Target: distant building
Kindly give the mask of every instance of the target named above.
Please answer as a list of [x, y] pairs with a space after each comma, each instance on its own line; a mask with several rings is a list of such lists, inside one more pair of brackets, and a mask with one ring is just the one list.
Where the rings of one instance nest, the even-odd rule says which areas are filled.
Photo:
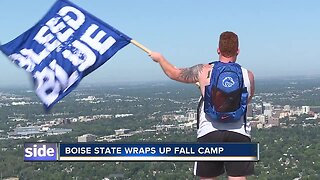
[[263, 106], [263, 114], [266, 116], [271, 117], [272, 115], [272, 107], [271, 103], [265, 103], [264, 101]]
[[53, 128], [48, 130], [47, 129], [46, 134], [51, 135], [59, 135], [71, 132], [72, 130], [73, 129], [58, 128]]
[[264, 110], [264, 115], [268, 117], [272, 117], [272, 110]]
[[[272, 113], [272, 117], [276, 118], [280, 118], [280, 116], [283, 111], [280, 109], [274, 109]], [[288, 112], [288, 111], [287, 110], [287, 112]]]
[[162, 115], [162, 122], [167, 122], [168, 120], [172, 120], [174, 118], [173, 115]]
[[117, 129], [119, 130], [114, 130], [116, 135], [122, 135], [127, 133], [131, 130], [129, 129]]
[[263, 110], [272, 110], [272, 106], [271, 103], [268, 103], [264, 102], [263, 105]]
[[254, 108], [255, 114], [256, 115], [264, 114], [263, 113], [263, 109], [262, 104], [255, 104], [255, 110]]
[[188, 111], [186, 115], [187, 116], [187, 120], [190, 121], [196, 120], [196, 116], [197, 114], [195, 110], [191, 110], [193, 111]]
[[302, 113], [304, 114], [308, 114], [310, 111], [310, 106], [302, 106]]
[[40, 130], [41, 131], [42, 131], [46, 132], [50, 130], [50, 127], [48, 126], [42, 126]]
[[163, 131], [166, 130], [164, 125], [156, 125], [155, 128], [157, 132]]
[[257, 125], [258, 130], [259, 129], [263, 128], [263, 124], [259, 123]]
[[[7, 177], [9, 178], [5, 178], [2, 180], [19, 180], [19, 178], [17, 177]], [[2, 179], [2, 177], [0, 178]]]
[[[176, 128], [180, 128], [175, 126], [176, 125], [169, 124], [171, 125], [156, 125], [155, 127], [155, 131], [157, 132], [166, 131]], [[145, 132], [147, 131], [146, 129]]]
[[268, 120], [268, 124], [272, 126], [279, 126], [280, 124], [279, 123], [279, 119], [277, 118], [271, 118], [269, 119]]
[[71, 122], [78, 122], [78, 119], [76, 118], [72, 118]]
[[179, 122], [184, 122], [188, 121], [188, 117], [186, 117], [183, 115], [174, 115], [174, 120], [177, 120]]
[[260, 115], [259, 118], [259, 123], [264, 124], [266, 123], [266, 117], [264, 115]]
[[317, 113], [320, 113], [320, 106], [310, 106], [310, 111]]
[[40, 126], [29, 126], [27, 127], [16, 127], [13, 132], [11, 132], [7, 133], [11, 136], [25, 136], [38, 134], [42, 134], [42, 132], [40, 132], [41, 128]]
[[180, 114], [170, 114], [162, 115], [162, 122], [173, 121], [183, 122], [190, 121], [194, 119], [195, 119], [196, 115], [196, 113], [194, 114], [191, 112], [189, 112], [186, 114], [187, 116]]
[[318, 119], [318, 114], [315, 113], [313, 117], [309, 117], [305, 119], [307, 120], [313, 120]]
[[115, 118], [121, 118], [126, 117], [133, 116], [133, 114], [117, 114], [116, 113]]
[[299, 116], [302, 114], [302, 109], [301, 109], [298, 107], [294, 108], [293, 107], [290, 111], [290, 116], [296, 115]]
[[71, 120], [69, 119], [63, 119], [63, 124], [71, 124]]
[[184, 126], [188, 129], [192, 129], [197, 127], [197, 121], [195, 120], [193, 121], [189, 121], [189, 122], [184, 124]]
[[290, 105], [285, 105], [283, 109], [283, 111], [290, 111]]
[[83, 135], [78, 137], [78, 142], [94, 142], [96, 140], [96, 136], [92, 134], [85, 134]]
[[265, 109], [264, 104], [266, 102], [262, 102], [261, 105], [261, 113], [259, 114], [263, 114]]
[[257, 126], [259, 123], [259, 121], [257, 121], [251, 120], [250, 123], [252, 127], [257, 127]]
[[246, 116], [249, 117], [253, 117], [253, 106], [250, 102], [247, 106], [247, 112]]

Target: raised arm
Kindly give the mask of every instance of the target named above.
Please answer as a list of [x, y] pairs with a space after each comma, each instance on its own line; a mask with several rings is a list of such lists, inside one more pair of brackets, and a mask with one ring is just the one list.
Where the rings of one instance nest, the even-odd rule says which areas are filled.
[[170, 78], [177, 81], [185, 83], [194, 83], [199, 82], [199, 75], [200, 75], [202, 71], [204, 66], [203, 64], [199, 64], [188, 68], [178, 68], [174, 66], [167, 61], [164, 56], [157, 52], [151, 52], [149, 55], [154, 61], [159, 63], [165, 74]]

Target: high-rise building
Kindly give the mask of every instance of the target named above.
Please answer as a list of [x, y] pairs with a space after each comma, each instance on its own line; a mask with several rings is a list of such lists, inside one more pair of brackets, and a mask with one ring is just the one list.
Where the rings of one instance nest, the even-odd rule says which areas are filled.
[[262, 102], [261, 105], [261, 114], [263, 114], [265, 109], [264, 104], [266, 102]]
[[302, 106], [302, 113], [304, 114], [308, 114], [310, 111], [310, 106]]
[[263, 103], [263, 107], [264, 111], [263, 109], [263, 114], [268, 117], [272, 117], [272, 107], [271, 103]]
[[249, 117], [253, 117], [253, 106], [250, 102], [247, 106], [247, 112], [246, 116]]
[[265, 103], [264, 101], [263, 106], [263, 110], [272, 110], [272, 106], [271, 103]]

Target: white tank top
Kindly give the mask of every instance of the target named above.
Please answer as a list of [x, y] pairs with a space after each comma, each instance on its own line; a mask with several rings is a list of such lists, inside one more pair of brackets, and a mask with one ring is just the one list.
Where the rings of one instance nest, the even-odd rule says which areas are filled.
[[[242, 134], [246, 136], [251, 137], [251, 126], [249, 121], [246, 122], [246, 125], [243, 119], [244, 117], [242, 116], [240, 121], [238, 121], [234, 123], [226, 123], [214, 122], [210, 120], [209, 116], [206, 115], [204, 111], [204, 103], [202, 103], [200, 107], [199, 122], [199, 128], [197, 132], [197, 136], [198, 138], [203, 136], [211, 132], [219, 130], [225, 130], [234, 132]], [[247, 89], [249, 96], [251, 95], [250, 91], [251, 91], [250, 87], [250, 82], [247, 69], [241, 67], [243, 75], [244, 84]]]

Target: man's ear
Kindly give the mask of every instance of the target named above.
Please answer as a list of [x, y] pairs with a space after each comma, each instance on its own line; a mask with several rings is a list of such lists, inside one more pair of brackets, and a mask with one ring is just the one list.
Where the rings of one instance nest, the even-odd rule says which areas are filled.
[[221, 52], [219, 48], [217, 48], [217, 54], [219, 54], [219, 56]]
[[240, 49], [237, 50], [237, 55], [239, 55], [240, 51]]

